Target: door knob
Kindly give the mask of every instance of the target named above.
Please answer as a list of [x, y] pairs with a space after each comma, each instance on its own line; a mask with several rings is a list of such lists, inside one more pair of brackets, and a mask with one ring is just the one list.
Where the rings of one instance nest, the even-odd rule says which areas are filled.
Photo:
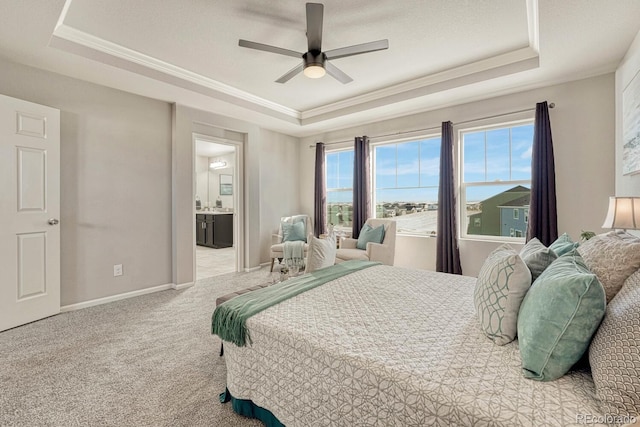
[[59, 222], [59, 220], [55, 218], [50, 218], [48, 221], [49, 224], [52, 225], [57, 225]]

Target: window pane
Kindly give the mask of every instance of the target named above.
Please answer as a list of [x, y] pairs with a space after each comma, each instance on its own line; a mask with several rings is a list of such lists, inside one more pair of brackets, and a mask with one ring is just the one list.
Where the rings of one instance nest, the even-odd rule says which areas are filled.
[[327, 189], [333, 189], [338, 188], [338, 153], [331, 153], [326, 155], [326, 185]]
[[432, 186], [437, 187], [439, 184], [440, 138], [433, 138], [431, 139], [420, 141], [420, 186]]
[[376, 188], [396, 188], [396, 146], [394, 145], [377, 146], [375, 149], [375, 164], [374, 168]]
[[486, 180], [485, 155], [485, 133], [483, 132], [463, 133], [464, 175], [464, 182], [482, 182]]
[[497, 181], [510, 181], [510, 152], [509, 129], [505, 128], [503, 129], [492, 130], [486, 132], [486, 181], [492, 182]]
[[420, 185], [419, 180], [420, 169], [419, 168], [419, 142], [410, 142], [397, 144], [397, 187], [416, 187]]
[[440, 137], [385, 145], [376, 146], [374, 171], [375, 177], [376, 218], [392, 218], [397, 221], [397, 232], [426, 234], [435, 233], [437, 226], [437, 204], [439, 173]]
[[353, 150], [348, 151], [343, 151], [338, 153], [339, 157], [338, 187], [339, 188], [352, 188], [353, 178], [354, 154]]
[[531, 174], [531, 162], [534, 125], [529, 123], [529, 125], [513, 127], [511, 136], [512, 152], [512, 174], [512, 180], [530, 180]]
[[397, 231], [402, 232], [426, 234], [435, 234], [437, 227], [437, 209], [438, 187], [433, 188], [392, 189], [376, 190], [376, 217], [381, 218], [391, 218], [397, 221]]
[[[332, 225], [339, 227], [352, 227], [352, 201], [350, 200], [347, 202], [338, 202], [336, 201], [327, 203], [327, 224]], [[349, 197], [353, 194], [349, 192]], [[330, 197], [329, 192], [327, 197]]]
[[467, 212], [465, 225], [468, 235], [482, 235], [515, 237], [513, 230], [526, 231], [527, 226], [525, 218], [525, 211], [528, 212], [530, 200], [530, 188], [518, 185], [484, 185], [482, 186], [468, 186], [466, 190]]

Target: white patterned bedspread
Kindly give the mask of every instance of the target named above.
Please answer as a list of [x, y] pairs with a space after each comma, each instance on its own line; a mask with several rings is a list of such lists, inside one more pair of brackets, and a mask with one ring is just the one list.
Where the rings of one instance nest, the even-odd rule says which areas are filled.
[[474, 278], [384, 266], [376, 266], [349, 275], [289, 299], [250, 318], [247, 323], [254, 344], [240, 348], [225, 342], [228, 389], [235, 398], [248, 399], [269, 410], [287, 426], [429, 426], [433, 425], [478, 426], [558, 426], [579, 425], [579, 414], [599, 415], [591, 374], [584, 372], [573, 372], [556, 381], [544, 383], [526, 379], [520, 373], [521, 364], [516, 341], [500, 348], [482, 334], [473, 307]]

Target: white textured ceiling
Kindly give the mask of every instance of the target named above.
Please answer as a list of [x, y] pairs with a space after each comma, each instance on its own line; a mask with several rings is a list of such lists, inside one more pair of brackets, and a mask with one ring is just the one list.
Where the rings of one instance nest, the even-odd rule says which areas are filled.
[[298, 75], [283, 85], [274, 81], [297, 64], [298, 59], [239, 47], [240, 38], [302, 52], [306, 51], [304, 0], [232, 0], [0, 0], [0, 57], [140, 94], [244, 119], [268, 128], [300, 136], [385, 118], [613, 71], [640, 28], [640, 1], [636, 0], [372, 0], [324, 1], [323, 51], [388, 38], [390, 49], [336, 60], [332, 62], [355, 80], [345, 86], [329, 76], [315, 80]]

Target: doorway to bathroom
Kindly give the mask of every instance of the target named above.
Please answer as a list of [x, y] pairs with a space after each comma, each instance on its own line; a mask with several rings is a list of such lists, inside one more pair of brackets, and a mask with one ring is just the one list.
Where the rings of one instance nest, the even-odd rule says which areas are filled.
[[212, 137], [194, 135], [195, 143], [195, 206], [195, 281], [232, 272], [238, 271], [237, 217], [238, 203], [238, 170], [239, 162], [236, 143]]

